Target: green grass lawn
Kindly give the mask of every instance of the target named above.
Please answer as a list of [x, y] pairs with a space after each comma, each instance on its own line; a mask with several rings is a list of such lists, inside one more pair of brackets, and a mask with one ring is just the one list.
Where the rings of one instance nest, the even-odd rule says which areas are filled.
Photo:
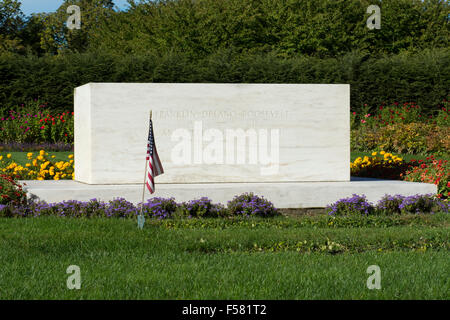
[[[392, 226], [374, 221], [371, 226], [362, 226], [355, 220], [352, 227], [337, 227], [331, 224], [322, 225], [311, 223], [314, 219], [322, 221], [328, 217], [316, 217], [236, 220], [218, 219], [196, 220], [148, 221], [144, 229], [138, 231], [135, 220], [107, 219], [75, 219], [55, 217], [0, 219], [0, 299], [450, 299], [449, 215], [437, 214], [432, 216], [420, 216], [401, 218], [402, 223]], [[78, 265], [81, 270], [81, 290], [69, 290], [66, 286], [67, 277], [66, 270], [69, 265]], [[368, 290], [366, 268], [371, 265], [378, 265], [381, 269], [381, 290]]]
[[[5, 158], [8, 153], [10, 153], [13, 159], [19, 164], [23, 166], [28, 162], [27, 157], [27, 152], [0, 152], [0, 154]], [[49, 152], [49, 158], [51, 155], [55, 155], [55, 160], [58, 161], [64, 160], [64, 162], [68, 160], [67, 156], [74, 153], [72, 152]], [[423, 155], [418, 155], [400, 154], [399, 156], [403, 158], [404, 160], [408, 161], [414, 159], [419, 160], [423, 160], [427, 157]], [[354, 161], [358, 157], [371, 156], [371, 153], [367, 152], [368, 153], [362, 152], [351, 152], [351, 161]], [[450, 160], [450, 158], [445, 156], [437, 158], [443, 159]], [[38, 152], [34, 152], [34, 156], [38, 154]]]
[[[19, 164], [23, 166], [25, 166], [26, 163], [30, 163], [30, 160], [27, 159], [27, 156], [28, 152], [0, 152], [0, 154], [6, 161], [7, 159], [6, 158], [7, 154], [11, 154], [11, 159], [12, 159]], [[47, 156], [46, 157], [55, 161], [68, 161], [68, 155], [73, 154], [73, 152], [48, 152], [49, 155]], [[36, 151], [31, 153], [33, 153], [33, 158], [35, 158], [39, 153], [40, 152]], [[56, 158], [51, 158], [52, 155], [56, 156], [54, 157]]]

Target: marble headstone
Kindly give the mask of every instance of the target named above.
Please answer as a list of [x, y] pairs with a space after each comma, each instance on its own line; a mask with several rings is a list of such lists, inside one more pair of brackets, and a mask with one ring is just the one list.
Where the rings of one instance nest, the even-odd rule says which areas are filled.
[[156, 178], [156, 184], [199, 183], [266, 182], [299, 182], [350, 181], [350, 86], [345, 84], [332, 85], [328, 84], [172, 84], [140, 83], [89, 83], [75, 89], [75, 180], [89, 184], [137, 184], [143, 182], [150, 109], [152, 114], [156, 145], [165, 173]]

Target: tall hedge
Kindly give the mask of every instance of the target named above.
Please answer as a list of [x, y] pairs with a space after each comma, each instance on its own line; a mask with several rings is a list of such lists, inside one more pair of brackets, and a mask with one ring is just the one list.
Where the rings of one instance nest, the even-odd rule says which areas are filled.
[[338, 58], [321, 59], [307, 56], [290, 58], [281, 58], [279, 52], [271, 51], [263, 53], [238, 53], [233, 49], [221, 49], [206, 57], [199, 59], [192, 59], [187, 53], [173, 51], [163, 55], [135, 55], [119, 56], [101, 52], [52, 56], [46, 56], [41, 58], [8, 54], [0, 56], [0, 111], [5, 110], [30, 99], [39, 98], [57, 111], [73, 109], [73, 92], [75, 87], [90, 82], [206, 82], [233, 83], [351, 83], [351, 105], [354, 110], [365, 104], [375, 107], [381, 103], [414, 101], [429, 111], [448, 97], [450, 85], [450, 49], [435, 49], [413, 54], [403, 54], [375, 58], [356, 52], [349, 53]]
[[[282, 56], [306, 55], [320, 57], [336, 57], [355, 49], [372, 55], [387, 54], [395, 54], [405, 51], [418, 51], [426, 48], [449, 47], [450, 26], [448, 22], [449, 8], [449, 0], [268, 0], [144, 0], [126, 12], [115, 13], [103, 20], [97, 22], [90, 28], [83, 30], [89, 33], [90, 47], [114, 52], [118, 54], [161, 52], [168, 52], [173, 48], [177, 48], [197, 58], [206, 56], [219, 50], [234, 47], [240, 52], [257, 52], [268, 50], [276, 50]], [[371, 30], [367, 28], [366, 22], [370, 15], [367, 10], [370, 5], [378, 5], [381, 9], [381, 30]]]

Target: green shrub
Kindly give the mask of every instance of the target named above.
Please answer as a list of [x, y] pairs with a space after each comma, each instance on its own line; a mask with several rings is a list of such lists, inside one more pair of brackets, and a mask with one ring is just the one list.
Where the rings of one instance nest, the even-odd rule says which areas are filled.
[[372, 151], [379, 151], [383, 150], [387, 152], [415, 154], [425, 154], [447, 155], [450, 149], [450, 127], [441, 127], [433, 124], [413, 123], [401, 124], [388, 125], [380, 128], [360, 127], [351, 131], [351, 147], [352, 151], [361, 151], [365, 152]]
[[422, 106], [425, 113], [430, 113], [441, 108], [442, 101], [449, 95], [450, 78], [442, 76], [450, 73], [450, 49], [440, 49], [426, 50], [422, 52], [383, 57], [372, 57], [363, 53], [352, 52], [337, 58], [322, 58], [303, 56], [293, 56], [285, 57], [275, 50], [269, 50], [262, 52], [240, 52], [234, 48], [216, 50], [203, 58], [192, 58], [187, 53], [174, 51], [160, 54], [131, 54], [123, 56], [103, 52], [37, 57], [13, 55], [0, 55], [0, 73], [2, 77], [0, 84], [0, 114], [34, 98], [47, 103], [53, 114], [73, 110], [73, 92], [75, 87], [91, 82], [185, 82], [206, 83], [210, 82], [227, 83], [329, 83], [334, 84], [349, 83], [351, 87], [351, 104], [355, 112], [359, 111], [365, 103], [371, 112], [383, 103], [393, 103], [397, 101], [413, 101]]
[[20, 205], [26, 203], [26, 193], [22, 190], [22, 186], [15, 181], [12, 177], [0, 173], [0, 205]]

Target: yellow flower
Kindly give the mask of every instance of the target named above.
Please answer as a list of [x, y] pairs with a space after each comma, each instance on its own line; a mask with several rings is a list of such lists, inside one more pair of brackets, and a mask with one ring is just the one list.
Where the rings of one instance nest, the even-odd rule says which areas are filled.
[[42, 155], [40, 155], [35, 159], [40, 160], [42, 161], [44, 159]]
[[372, 156], [376, 156], [377, 154], [377, 152], [373, 152], [372, 155]]
[[381, 151], [380, 154], [383, 155], [385, 154], [385, 151]]
[[3, 158], [3, 156], [0, 156], [0, 162]]
[[71, 159], [75, 156], [72, 154], [67, 157], [70, 159]]
[[44, 156], [45, 155], [45, 151], [44, 150], [40, 150], [39, 154], [40, 156]]
[[29, 152], [31, 153], [27, 153], [27, 157], [32, 157], [33, 155], [33, 153]]
[[32, 165], [30, 163], [26, 163], [26, 167], [30, 167]]
[[55, 158], [55, 155], [52, 155], [51, 158]]
[[42, 177], [37, 177], [37, 180], [44, 180], [44, 178]]
[[11, 158], [11, 154], [7, 154], [7, 158]]

